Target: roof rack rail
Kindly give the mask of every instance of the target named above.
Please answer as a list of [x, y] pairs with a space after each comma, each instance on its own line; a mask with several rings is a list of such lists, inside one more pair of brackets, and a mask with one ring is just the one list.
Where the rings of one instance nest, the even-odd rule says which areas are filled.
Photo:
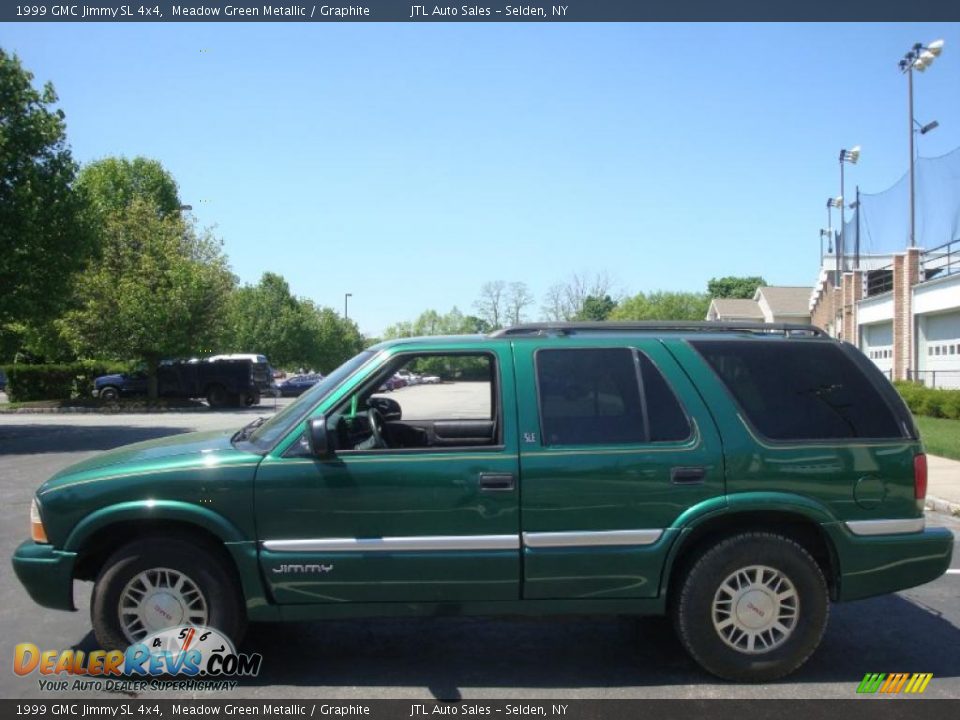
[[579, 333], [638, 331], [642, 332], [687, 331], [710, 332], [749, 332], [763, 334], [804, 335], [808, 336], [829, 337], [825, 331], [818, 327], [810, 324], [713, 321], [587, 321], [583, 322], [552, 322], [519, 324], [490, 333], [490, 337], [511, 337], [557, 335], [567, 335]]

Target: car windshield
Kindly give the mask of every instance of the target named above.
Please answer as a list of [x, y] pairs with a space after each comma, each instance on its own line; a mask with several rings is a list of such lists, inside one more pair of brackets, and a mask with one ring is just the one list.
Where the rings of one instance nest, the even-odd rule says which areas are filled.
[[247, 441], [263, 449], [268, 449], [307, 415], [313, 407], [331, 392], [344, 380], [375, 355], [373, 351], [363, 351], [343, 364], [301, 395], [297, 400], [259, 426], [248, 436]]

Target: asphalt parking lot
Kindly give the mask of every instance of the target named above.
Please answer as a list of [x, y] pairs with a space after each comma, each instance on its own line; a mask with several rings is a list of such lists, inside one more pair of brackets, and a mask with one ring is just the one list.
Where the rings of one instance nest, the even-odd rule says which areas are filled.
[[[264, 654], [262, 673], [230, 693], [231, 698], [316, 698], [349, 699], [400, 698], [474, 699], [517, 698], [850, 698], [866, 672], [931, 672], [935, 676], [923, 697], [960, 697], [960, 574], [953, 573], [927, 585], [894, 595], [833, 607], [829, 627], [820, 649], [802, 669], [784, 681], [766, 686], [734, 685], [707, 677], [686, 655], [662, 619], [590, 618], [496, 619], [447, 617], [418, 619], [334, 621], [251, 626], [243, 650]], [[134, 415], [0, 415], [0, 554], [7, 558], [27, 535], [29, 501], [36, 487], [55, 471], [98, 452], [132, 442], [197, 430], [239, 427], [256, 415], [273, 413], [273, 400], [258, 408], [236, 411]], [[95, 648], [88, 616], [90, 584], [76, 585], [77, 614], [46, 610], [32, 603], [5, 560], [0, 579], [0, 661], [8, 668], [0, 673], [0, 697], [21, 699], [40, 697], [36, 675], [20, 679], [10, 671], [14, 645], [31, 641], [41, 648]], [[946, 525], [960, 536], [960, 521], [936, 514], [927, 517], [931, 525]], [[391, 395], [399, 401], [416, 396], [419, 388], [404, 388]]]

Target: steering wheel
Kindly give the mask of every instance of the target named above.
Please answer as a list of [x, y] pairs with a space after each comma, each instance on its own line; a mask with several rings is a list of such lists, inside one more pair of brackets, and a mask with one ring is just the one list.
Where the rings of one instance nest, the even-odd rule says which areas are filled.
[[373, 407], [369, 407], [367, 411], [367, 417], [374, 448], [384, 448], [388, 447], [383, 437], [384, 420], [380, 412]]

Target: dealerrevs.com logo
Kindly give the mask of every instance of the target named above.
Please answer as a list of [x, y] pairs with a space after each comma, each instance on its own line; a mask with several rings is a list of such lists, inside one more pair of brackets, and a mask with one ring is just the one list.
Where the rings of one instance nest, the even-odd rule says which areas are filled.
[[255, 677], [261, 670], [262, 655], [237, 653], [231, 641], [212, 627], [179, 626], [156, 632], [124, 650], [99, 650], [86, 653], [80, 650], [40, 650], [34, 643], [21, 643], [15, 646], [13, 669], [18, 676], [40, 675], [38, 683], [40, 691], [62, 692], [68, 690], [117, 690], [139, 692], [147, 690], [231, 690], [237, 685], [236, 677]]

